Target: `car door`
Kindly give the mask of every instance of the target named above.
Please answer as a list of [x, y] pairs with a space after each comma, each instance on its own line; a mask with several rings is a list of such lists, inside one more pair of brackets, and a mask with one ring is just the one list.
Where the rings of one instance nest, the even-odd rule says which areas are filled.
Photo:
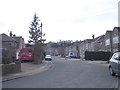
[[118, 67], [117, 71], [120, 75], [120, 53], [119, 51], [117, 59], [118, 61]]
[[117, 58], [118, 56], [118, 54], [116, 53], [114, 54], [113, 55], [110, 61], [111, 66], [114, 72], [118, 72], [118, 63], [119, 63]]

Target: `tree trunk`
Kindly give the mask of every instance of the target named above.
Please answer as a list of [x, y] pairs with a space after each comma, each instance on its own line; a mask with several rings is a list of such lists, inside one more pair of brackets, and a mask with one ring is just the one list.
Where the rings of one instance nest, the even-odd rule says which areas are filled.
[[34, 47], [34, 63], [37, 64], [41, 64], [43, 59], [42, 56], [43, 51], [42, 46], [42, 44], [38, 43], [36, 43]]

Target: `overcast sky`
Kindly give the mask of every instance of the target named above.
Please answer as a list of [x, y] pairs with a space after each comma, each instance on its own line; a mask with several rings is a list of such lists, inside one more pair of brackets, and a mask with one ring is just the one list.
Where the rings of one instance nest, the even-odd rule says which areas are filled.
[[9, 31], [11, 31], [18, 36], [22, 36], [25, 40], [26, 44], [29, 38], [29, 28], [30, 24], [33, 19], [33, 16], [35, 12], [36, 12], [40, 19], [43, 24], [43, 32], [47, 34], [46, 35], [44, 38], [48, 41], [70, 40], [76, 41], [77, 40], [91, 39], [92, 38], [92, 34], [95, 34], [95, 37], [106, 33], [106, 30], [113, 30], [113, 28], [118, 26], [118, 1], [120, 0], [0, 0], [0, 34], [3, 33], [7, 33], [5, 34], [9, 35]]

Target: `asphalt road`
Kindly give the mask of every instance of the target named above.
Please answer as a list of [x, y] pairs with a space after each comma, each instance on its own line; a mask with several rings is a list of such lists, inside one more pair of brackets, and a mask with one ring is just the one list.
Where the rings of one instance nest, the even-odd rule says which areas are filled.
[[72, 60], [63, 60], [57, 57], [54, 57], [52, 61], [54, 65], [49, 70], [36, 74], [21, 78], [12, 80], [11, 81], [3, 82], [3, 88], [112, 88], [116, 87], [116, 83], [118, 79], [117, 77], [113, 77], [109, 75], [108, 66], [109, 65], [101, 64], [95, 64]]

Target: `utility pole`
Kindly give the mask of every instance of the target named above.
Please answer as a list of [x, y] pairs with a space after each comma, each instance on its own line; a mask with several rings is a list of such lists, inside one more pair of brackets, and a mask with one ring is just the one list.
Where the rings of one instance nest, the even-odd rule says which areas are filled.
[[42, 22], [40, 28], [41, 26], [41, 41], [42, 39]]
[[45, 34], [43, 34], [42, 29], [43, 24], [41, 22], [40, 28], [41, 26], [41, 40], [40, 38], [41, 43], [45, 43], [43, 42], [47, 40], [43, 39], [43, 36], [45, 36]]

